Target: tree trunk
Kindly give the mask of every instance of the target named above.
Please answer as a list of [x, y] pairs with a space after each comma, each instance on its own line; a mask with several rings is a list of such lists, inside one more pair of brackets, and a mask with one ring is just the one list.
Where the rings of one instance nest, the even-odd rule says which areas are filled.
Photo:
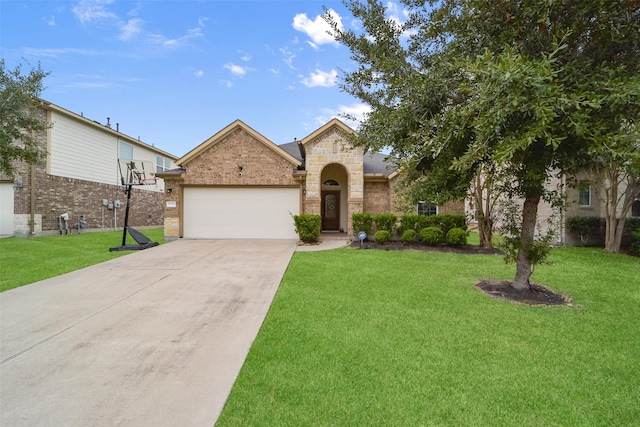
[[618, 212], [618, 207], [620, 203], [618, 196], [618, 176], [613, 173], [618, 171], [617, 169], [609, 172], [610, 187], [605, 188], [606, 198], [606, 208], [605, 247], [604, 252], [619, 253], [626, 219], [637, 196], [640, 195], [640, 184], [636, 178], [630, 175], [625, 176], [626, 184], [622, 199], [622, 205]]
[[522, 211], [521, 243], [518, 252], [516, 264], [516, 274], [512, 286], [518, 290], [530, 289], [530, 277], [532, 273], [532, 265], [527, 255], [529, 248], [534, 240], [535, 227], [540, 196], [533, 196], [525, 199]]
[[492, 231], [493, 227], [491, 223], [491, 219], [487, 218], [479, 209], [478, 216], [478, 228], [480, 240], [480, 247], [487, 248], [492, 248]]

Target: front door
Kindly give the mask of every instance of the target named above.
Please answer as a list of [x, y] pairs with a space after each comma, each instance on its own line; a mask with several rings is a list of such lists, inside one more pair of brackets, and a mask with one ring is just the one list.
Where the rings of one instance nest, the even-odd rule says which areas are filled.
[[340, 191], [322, 191], [322, 230], [333, 231], [339, 230], [340, 226]]

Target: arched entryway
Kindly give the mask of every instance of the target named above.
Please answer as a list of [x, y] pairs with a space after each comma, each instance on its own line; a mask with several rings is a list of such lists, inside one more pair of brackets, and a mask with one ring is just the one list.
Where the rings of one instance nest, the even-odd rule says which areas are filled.
[[322, 231], [344, 231], [347, 227], [348, 213], [348, 175], [344, 166], [336, 163], [332, 163], [324, 167], [321, 174], [321, 203]]

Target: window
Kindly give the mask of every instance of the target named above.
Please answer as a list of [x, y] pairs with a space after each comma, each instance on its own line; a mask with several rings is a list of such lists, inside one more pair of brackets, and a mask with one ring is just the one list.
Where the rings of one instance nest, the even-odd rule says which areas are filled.
[[118, 158], [121, 159], [129, 160], [133, 160], [133, 147], [132, 145], [122, 141], [119, 141], [118, 148]]
[[591, 186], [589, 181], [580, 181], [578, 187], [579, 193], [578, 204], [581, 206], [591, 206]]
[[339, 186], [339, 184], [336, 180], [332, 179], [327, 179], [329, 180], [324, 181], [322, 185], [325, 186], [331, 186], [331, 187], [335, 186]]
[[164, 156], [157, 156], [156, 159], [156, 172], [161, 172], [172, 169], [171, 168], [171, 159], [163, 157]]
[[427, 216], [437, 215], [437, 205], [421, 201], [419, 203], [418, 201], [417, 209], [418, 215], [422, 215]]

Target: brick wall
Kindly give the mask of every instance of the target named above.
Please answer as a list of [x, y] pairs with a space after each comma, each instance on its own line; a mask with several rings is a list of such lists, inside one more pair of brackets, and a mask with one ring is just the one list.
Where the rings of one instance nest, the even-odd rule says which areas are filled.
[[363, 207], [365, 212], [373, 214], [392, 213], [389, 183], [387, 182], [370, 182], [364, 181], [364, 194]]
[[[59, 229], [59, 216], [64, 213], [69, 213], [69, 226], [72, 228], [82, 214], [86, 223], [86, 227], [92, 229], [109, 229], [115, 225], [121, 228], [124, 224], [126, 197], [122, 186], [104, 184], [37, 173], [35, 183], [36, 188], [35, 205], [37, 231], [45, 232]], [[163, 193], [139, 189], [134, 187], [130, 202], [129, 225], [134, 227], [147, 226], [162, 226], [162, 215]], [[15, 204], [14, 211], [18, 219], [30, 217], [31, 201], [31, 180], [29, 174], [25, 180], [23, 175], [22, 186], [15, 189]], [[109, 209], [101, 204], [103, 199], [107, 199], [110, 204], [118, 198], [121, 202], [121, 207], [117, 209]], [[17, 235], [27, 234], [25, 229], [16, 229]]]
[[183, 185], [254, 185], [277, 186], [300, 186], [293, 178], [293, 170], [295, 166], [266, 145], [256, 139], [248, 132], [239, 127], [216, 143], [187, 164], [183, 179]]

